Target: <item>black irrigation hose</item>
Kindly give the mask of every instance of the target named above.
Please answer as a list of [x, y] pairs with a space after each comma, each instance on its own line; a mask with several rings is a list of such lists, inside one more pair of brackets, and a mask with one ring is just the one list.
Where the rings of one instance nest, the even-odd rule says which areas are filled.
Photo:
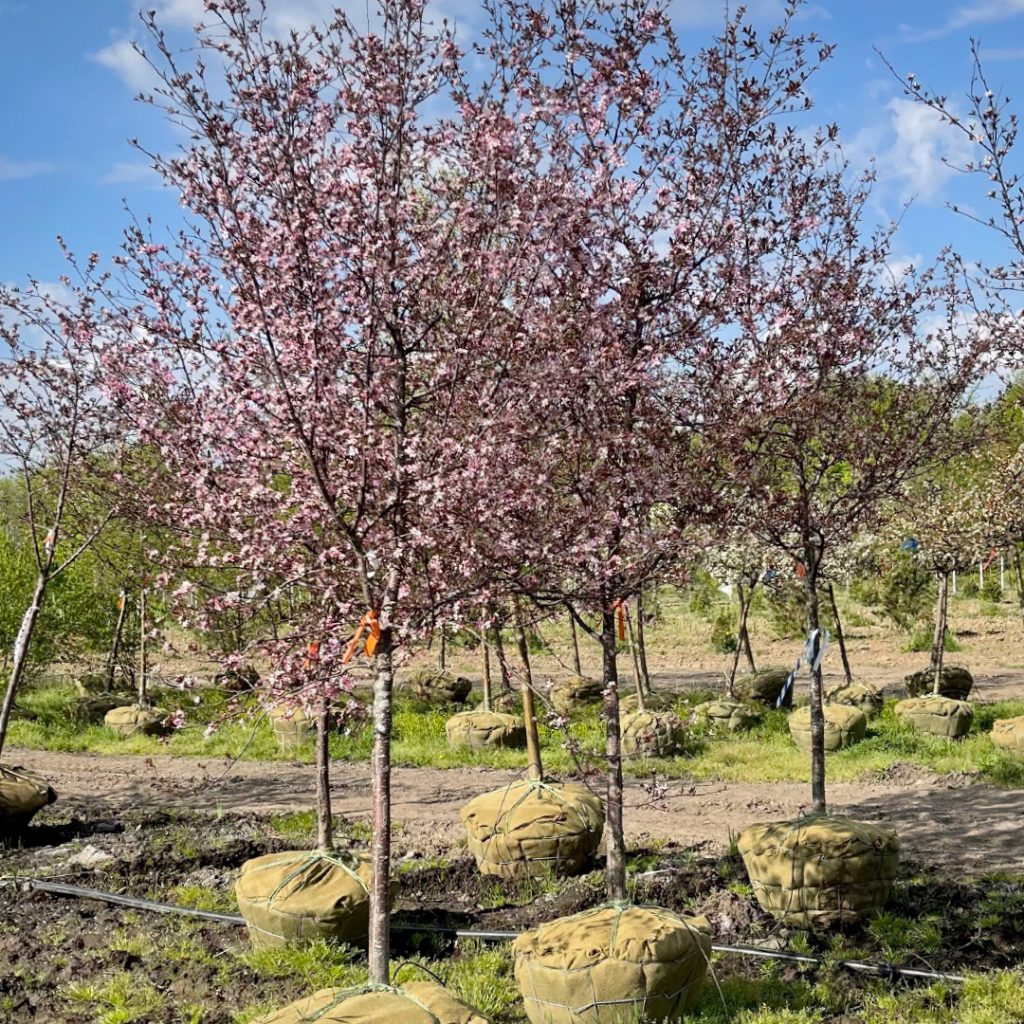
[[[49, 894], [91, 899], [129, 908], [165, 914], [173, 914], [236, 925], [245, 925], [244, 917], [237, 915], [192, 909], [145, 899], [109, 893], [101, 890], [28, 878], [12, 877], [8, 882]], [[939, 972], [852, 960], [835, 960], [830, 965], [893, 981], [903, 978], [938, 980], [954, 983], [964, 983], [963, 976]], [[821, 967], [827, 962], [815, 956], [768, 949], [750, 945], [734, 945], [712, 944], [712, 950], [721, 953], [762, 958]], [[414, 925], [392, 924], [395, 931], [429, 934], [440, 934], [483, 941], [512, 941], [520, 934], [513, 931], [469, 930], [433, 925]]]

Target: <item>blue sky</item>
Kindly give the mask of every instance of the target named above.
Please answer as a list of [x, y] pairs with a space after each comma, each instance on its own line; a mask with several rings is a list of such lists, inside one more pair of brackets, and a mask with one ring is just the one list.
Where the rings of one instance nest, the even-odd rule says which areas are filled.
[[[110, 255], [118, 248], [126, 203], [137, 216], [152, 215], [157, 224], [175, 225], [181, 217], [175, 197], [159, 186], [128, 138], [137, 137], [150, 149], [168, 150], [175, 142], [157, 112], [134, 101], [133, 95], [146, 84], [146, 69], [129, 44], [141, 36], [136, 0], [0, 0], [0, 281], [17, 281], [29, 274], [48, 282], [63, 269], [54, 236], [61, 233], [75, 250]], [[941, 155], [963, 156], [961, 143], [937, 126], [925, 110], [906, 101], [872, 49], [878, 46], [901, 73], [914, 72], [920, 80], [952, 95], [962, 93], [969, 79], [969, 37], [980, 37], [992, 80], [1024, 101], [1024, 0], [810, 0], [801, 16], [804, 26], [838, 45], [836, 56], [814, 82], [818, 120], [839, 122], [848, 153], [857, 162], [876, 156], [880, 179], [873, 209], [878, 218], [898, 216], [905, 201], [914, 199], [900, 229], [897, 256], [910, 260], [926, 259], [946, 243], [954, 243], [968, 258], [996, 261], [1007, 256], [994, 237], [944, 208], [949, 200], [982, 209], [983, 182], [963, 179], [943, 166]], [[721, 22], [724, 5], [720, 0], [674, 0], [672, 10], [690, 50], [702, 45]], [[338, 0], [268, 0], [277, 27], [307, 23], [335, 5]], [[171, 33], [183, 41], [201, 6], [201, 0], [149, 0]], [[479, 8], [468, 0], [442, 0], [435, 8], [471, 28]], [[751, 0], [752, 16], [766, 23], [781, 6], [781, 0]]]

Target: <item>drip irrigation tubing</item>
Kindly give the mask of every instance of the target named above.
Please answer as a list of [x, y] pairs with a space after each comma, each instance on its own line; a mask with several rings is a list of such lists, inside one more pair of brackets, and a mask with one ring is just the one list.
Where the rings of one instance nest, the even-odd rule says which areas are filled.
[[[727, 954], [754, 957], [821, 967], [826, 965], [843, 968], [854, 972], [896, 981], [902, 978], [964, 983], [963, 976], [943, 972], [856, 960], [825, 960], [814, 956], [744, 944], [712, 944], [712, 951]], [[4, 880], [10, 884], [53, 895], [96, 900], [118, 906], [157, 913], [186, 916], [233, 925], [244, 925], [246, 920], [240, 915], [195, 909], [73, 885], [45, 881], [27, 877], [15, 876]], [[393, 931], [423, 934], [437, 934], [492, 942], [511, 941], [519, 937], [520, 933], [513, 931], [463, 929], [436, 925], [417, 925], [397, 922], [392, 924]]]

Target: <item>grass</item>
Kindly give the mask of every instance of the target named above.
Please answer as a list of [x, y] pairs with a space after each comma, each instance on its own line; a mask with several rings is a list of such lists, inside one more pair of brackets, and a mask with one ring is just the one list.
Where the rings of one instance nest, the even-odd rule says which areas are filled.
[[67, 996], [72, 1003], [86, 1003], [94, 1015], [91, 1019], [98, 1024], [131, 1024], [138, 1021], [149, 1021], [155, 1013], [164, 1006], [164, 997], [150, 985], [139, 983], [138, 979], [128, 972], [121, 972], [101, 983], [87, 982], [68, 985]]
[[[147, 755], [162, 753], [198, 756], [237, 756], [253, 760], [313, 760], [312, 742], [287, 753], [280, 752], [266, 723], [230, 723], [209, 739], [204, 738], [202, 720], [163, 740], [142, 736], [120, 739], [104, 726], [77, 727], [71, 723], [68, 710], [76, 698], [70, 687], [27, 690], [20, 703], [38, 717], [33, 721], [17, 719], [11, 724], [10, 743], [37, 749]], [[828, 770], [832, 781], [856, 781], [868, 773], [882, 773], [897, 762], [905, 762], [942, 773], [972, 773], [1003, 787], [1024, 787], [1024, 762], [993, 746], [986, 734], [996, 718], [1024, 715], [1024, 699], [977, 706], [970, 736], [956, 743], [918, 733], [895, 719], [890, 701], [880, 717], [870, 724], [867, 738], [855, 746], [829, 755]], [[809, 758], [791, 742], [785, 712], [768, 710], [759, 726], [747, 733], [718, 735], [692, 729], [684, 756], [659, 760], [655, 768], [664, 777], [733, 781], [809, 780]], [[513, 750], [470, 750], [450, 747], [443, 728], [451, 709], [429, 707], [401, 696], [395, 703], [393, 755], [394, 764], [438, 768], [477, 767], [518, 770], [526, 768], [526, 752]], [[572, 721], [568, 734], [586, 761], [599, 762], [604, 743], [603, 726], [596, 713]], [[540, 726], [546, 768], [554, 774], [570, 775], [577, 768], [562, 732]], [[366, 762], [370, 752], [370, 728], [364, 727], [352, 734], [331, 737], [331, 755], [334, 760]], [[273, 819], [272, 825], [283, 838], [302, 839], [313, 834], [312, 811]], [[627, 774], [648, 777], [653, 764], [640, 762], [625, 765]], [[675, 710], [685, 717], [694, 697], [679, 699]]]

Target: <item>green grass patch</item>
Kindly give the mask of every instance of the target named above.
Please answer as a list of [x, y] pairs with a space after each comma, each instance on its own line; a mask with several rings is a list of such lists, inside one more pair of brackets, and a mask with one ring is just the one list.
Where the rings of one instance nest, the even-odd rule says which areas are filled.
[[164, 1000], [160, 993], [150, 985], [141, 983], [129, 972], [121, 972], [101, 983], [91, 982], [70, 984], [67, 990], [68, 1000], [72, 1003], [87, 1004], [96, 1024], [131, 1024], [138, 1021], [148, 1021], [164, 1006]]

